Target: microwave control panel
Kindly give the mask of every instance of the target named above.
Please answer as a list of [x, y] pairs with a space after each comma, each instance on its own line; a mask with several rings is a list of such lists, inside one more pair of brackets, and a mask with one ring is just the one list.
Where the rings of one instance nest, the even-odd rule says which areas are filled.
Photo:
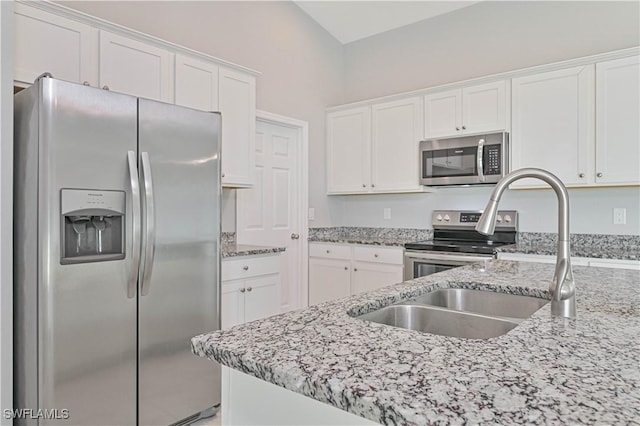
[[485, 146], [484, 157], [484, 171], [483, 171], [485, 175], [501, 175], [501, 145], [489, 145]]

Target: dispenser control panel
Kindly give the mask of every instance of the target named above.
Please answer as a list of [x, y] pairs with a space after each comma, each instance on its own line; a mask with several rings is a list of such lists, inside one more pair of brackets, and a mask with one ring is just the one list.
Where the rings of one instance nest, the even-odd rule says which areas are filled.
[[61, 264], [81, 263], [123, 259], [125, 255], [125, 191], [70, 189], [61, 189]]

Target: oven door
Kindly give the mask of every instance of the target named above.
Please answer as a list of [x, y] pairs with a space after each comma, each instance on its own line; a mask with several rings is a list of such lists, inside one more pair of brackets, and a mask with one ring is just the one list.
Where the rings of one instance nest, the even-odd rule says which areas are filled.
[[448, 254], [419, 251], [414, 251], [406, 250], [404, 260], [404, 279], [409, 280], [429, 275], [477, 262], [490, 260], [495, 257], [488, 255]]

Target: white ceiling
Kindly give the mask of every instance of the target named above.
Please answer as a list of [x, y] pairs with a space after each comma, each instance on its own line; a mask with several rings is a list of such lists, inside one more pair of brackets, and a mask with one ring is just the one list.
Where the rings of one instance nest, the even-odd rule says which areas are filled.
[[338, 40], [344, 44], [439, 15], [472, 5], [478, 1], [432, 1], [428, 0], [414, 1], [336, 1], [332, 0], [314, 1], [299, 0], [294, 2]]

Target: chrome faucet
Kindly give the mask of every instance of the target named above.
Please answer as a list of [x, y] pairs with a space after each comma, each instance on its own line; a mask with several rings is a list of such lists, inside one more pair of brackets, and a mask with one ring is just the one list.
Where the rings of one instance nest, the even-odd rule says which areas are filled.
[[575, 285], [571, 266], [570, 255], [569, 226], [569, 204], [568, 193], [562, 182], [553, 174], [545, 170], [533, 168], [522, 168], [514, 171], [501, 179], [496, 185], [491, 195], [490, 199], [475, 228], [480, 234], [489, 235], [494, 234], [497, 209], [500, 198], [507, 187], [513, 182], [523, 178], [537, 178], [549, 184], [556, 193], [558, 200], [558, 244], [555, 273], [549, 290], [552, 296], [551, 307], [552, 315], [570, 318], [576, 318]]

